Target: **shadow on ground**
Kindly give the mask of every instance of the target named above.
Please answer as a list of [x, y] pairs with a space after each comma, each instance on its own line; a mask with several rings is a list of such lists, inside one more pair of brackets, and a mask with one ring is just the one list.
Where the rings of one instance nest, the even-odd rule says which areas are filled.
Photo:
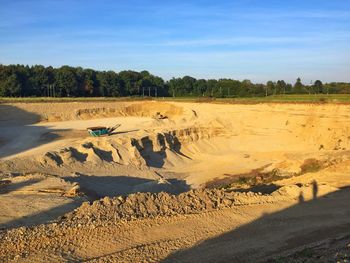
[[24, 226], [30, 226], [47, 223], [54, 220], [63, 215], [77, 208], [81, 205], [84, 200], [80, 199], [72, 199], [72, 202], [61, 205], [42, 212], [36, 213], [13, 220], [10, 221], [5, 223], [0, 224], [0, 230], [10, 229], [19, 227]]
[[34, 124], [40, 121], [40, 115], [33, 113], [31, 113], [14, 106], [5, 104], [0, 104], [0, 158], [4, 158], [12, 155], [17, 154], [50, 142], [60, 137], [58, 135], [52, 134], [52, 135], [43, 140], [41, 135], [51, 133], [57, 131], [47, 127], [39, 126], [34, 126]]
[[191, 160], [191, 158], [181, 152], [181, 147], [182, 147], [181, 143], [176, 136], [169, 134], [158, 134], [157, 136], [158, 150], [155, 150], [154, 143], [149, 137], [143, 137], [140, 142], [134, 138], [132, 141], [132, 145], [137, 148], [143, 158], [146, 162], [147, 166], [151, 167], [160, 168], [164, 166], [167, 155], [167, 150], [169, 150], [176, 154], [186, 158]]
[[[211, 239], [205, 240], [190, 248], [177, 251], [167, 257], [163, 262], [268, 262], [281, 262], [277, 261], [284, 252], [300, 251], [310, 244], [337, 237], [340, 235], [350, 234], [350, 208], [349, 204], [350, 198], [350, 188], [344, 188], [319, 198], [315, 197], [310, 201], [305, 201], [301, 202], [296, 205], [276, 213], [266, 214], [251, 223], [245, 225]], [[317, 262], [320, 260], [312, 253], [305, 255], [308, 262]]]
[[84, 175], [80, 174], [79, 176], [69, 177], [65, 177], [65, 180], [72, 182], [76, 182], [80, 185], [82, 192], [88, 196], [90, 200], [95, 200], [106, 196], [111, 197], [122, 195], [127, 195], [132, 193], [141, 192], [151, 192], [153, 193], [166, 192], [174, 194], [178, 194], [190, 190], [190, 186], [183, 180], [174, 179], [170, 179], [164, 182], [160, 182], [156, 180], [140, 178], [136, 177], [124, 176], [102, 176]]
[[[83, 196], [80, 196], [71, 198], [70, 202], [45, 211], [41, 211], [24, 217], [9, 221], [5, 223], [0, 223], [0, 230], [23, 226], [28, 226], [46, 223], [50, 222], [80, 206], [82, 202], [87, 200], [92, 201], [102, 198], [106, 196], [113, 197], [121, 195], [126, 195], [139, 192], [150, 192], [154, 193], [165, 192], [176, 194], [190, 190], [190, 186], [183, 180], [171, 179], [161, 182], [155, 180], [139, 178], [127, 176], [90, 176], [81, 174], [77, 176], [65, 177], [63, 179], [73, 183], [75, 182], [79, 184]], [[15, 184], [10, 184], [6, 185], [6, 181], [4, 181], [4, 185], [0, 186], [0, 194], [8, 194], [23, 187], [39, 182], [41, 180], [31, 180], [26, 182]], [[38, 198], [48, 198], [48, 202], [52, 198], [61, 198], [67, 201], [67, 197], [62, 197], [55, 195], [46, 195], [46, 197], [38, 195]], [[6, 217], [6, 215], [2, 215], [0, 210], [1, 217]], [[29, 195], [23, 195], [24, 199]]]
[[[23, 226], [28, 226], [45, 223], [55, 219], [59, 216], [72, 210], [80, 206], [83, 201], [83, 198], [71, 198], [71, 200], [63, 205], [59, 205], [48, 210], [42, 211], [35, 213], [16, 218], [16, 219], [8, 221], [4, 221], [2, 220], [11, 217], [10, 215], [4, 213], [4, 209], [0, 210], [0, 218], [2, 219], [0, 223], [0, 229], [8, 229]], [[38, 205], [26, 200], [26, 198], [33, 198], [33, 195], [36, 195], [38, 199], [43, 200], [50, 202], [52, 198], [63, 198], [66, 203], [68, 198], [57, 196], [58, 195], [53, 196], [32, 192], [34, 193], [21, 193], [21, 189], [36, 184], [43, 180], [41, 179], [33, 179], [21, 182], [17, 182], [15, 183], [11, 182], [11, 178], [1, 180], [0, 189], [0, 201], [5, 203], [7, 199], [13, 200], [13, 198], [20, 200], [23, 198], [23, 202], [19, 205], [24, 205], [32, 208]], [[12, 209], [18, 209], [18, 207]], [[17, 192], [13, 194], [12, 192]]]
[[132, 129], [134, 130], [119, 131], [117, 131], [110, 133], [110, 136], [114, 135], [123, 134], [135, 132], [139, 131], [139, 129]]
[[30, 180], [16, 183], [11, 183], [11, 180], [1, 180], [0, 183], [0, 194], [8, 194], [14, 191], [20, 190], [21, 188], [35, 184], [41, 181], [43, 179], [32, 179], [34, 180]]

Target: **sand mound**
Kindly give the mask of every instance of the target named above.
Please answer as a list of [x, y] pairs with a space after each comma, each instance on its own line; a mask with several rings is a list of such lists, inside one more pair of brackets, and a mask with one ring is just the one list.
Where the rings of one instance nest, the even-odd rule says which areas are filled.
[[[291, 185], [289, 186], [283, 186], [271, 194], [266, 194], [251, 192], [238, 192], [227, 189], [202, 189], [192, 190], [176, 195], [163, 192], [157, 193], [139, 193], [131, 194], [125, 197], [121, 196], [111, 198], [105, 197], [92, 203], [86, 202], [72, 212], [66, 214], [58, 221], [65, 226], [87, 225], [112, 224], [117, 221], [124, 220], [128, 221], [137, 219], [181, 215], [197, 214], [240, 206], [259, 205], [287, 201], [300, 202], [299, 198], [300, 193], [304, 193], [305, 201], [312, 198], [312, 186], [303, 186]], [[78, 191], [77, 184], [70, 184], [67, 188], [67, 183], [61, 179], [57, 179], [43, 175], [46, 180], [51, 180], [50, 187], [46, 189], [41, 186], [36, 186], [36, 190], [23, 188], [21, 191], [37, 191], [45, 193], [51, 192], [62, 195], [66, 195]], [[338, 189], [325, 185], [319, 187], [319, 196], [335, 191]], [[171, 185], [165, 180], [159, 180], [151, 183], [153, 186], [160, 185]], [[55, 186], [55, 180], [59, 180], [59, 186]], [[35, 181], [42, 177], [35, 175]], [[43, 183], [47, 187], [48, 182]], [[22, 180], [20, 176], [17, 180]], [[66, 190], [61, 188], [66, 186]]]
[[57, 167], [62, 166], [83, 165], [87, 163], [91, 163], [97, 165], [102, 165], [103, 163], [116, 164], [123, 164], [127, 165], [132, 164], [138, 166], [146, 165], [145, 164], [138, 151], [132, 146], [132, 142], [114, 142], [110, 140], [95, 140], [91, 139], [84, 142], [73, 147], [64, 148], [57, 151], [48, 152], [42, 157], [36, 158], [41, 165], [55, 166]]
[[192, 158], [182, 153], [182, 148], [188, 144], [207, 139], [224, 134], [226, 132], [219, 128], [211, 128], [191, 127], [185, 129], [175, 130], [167, 132], [155, 132], [147, 136], [143, 136], [127, 138], [118, 137], [90, 138], [82, 142], [71, 147], [64, 148], [57, 151], [51, 151], [44, 154], [44, 156], [36, 158], [41, 165], [58, 167], [68, 165], [81, 165], [86, 163], [90, 163], [102, 165], [104, 163], [126, 165], [134, 165], [138, 167], [172, 167], [182, 162], [186, 162]]
[[[164, 260], [168, 262], [192, 262], [195, 257], [204, 262], [211, 262], [219, 259], [224, 262], [234, 259], [242, 259], [248, 262], [270, 259], [280, 251], [294, 251], [307, 243], [326, 240], [328, 244], [335, 244], [327, 239], [342, 230], [348, 232], [348, 222], [343, 212], [348, 212], [348, 194], [339, 192], [330, 198], [319, 199], [314, 202], [294, 206], [290, 201], [282, 202], [277, 198], [267, 195], [244, 194], [226, 191], [214, 191], [192, 191], [177, 197], [161, 193], [157, 195], [147, 194], [136, 194], [126, 198], [105, 198], [92, 204], [85, 203], [74, 212], [69, 213], [58, 221], [33, 227], [24, 227], [0, 232], [0, 253], [5, 261], [40, 262], [44, 260], [110, 262], [128, 262], [133, 261], [142, 262], [152, 260], [156, 262]], [[256, 201], [250, 205], [243, 200], [254, 199]], [[344, 210], [339, 211], [334, 207], [339, 203]], [[325, 206], [319, 206], [320, 201]]]
[[[159, 216], [170, 216], [182, 214], [193, 214], [205, 212], [237, 206], [257, 204], [261, 204], [286, 200], [296, 199], [297, 195], [282, 195], [286, 191], [282, 189], [276, 194], [268, 195], [264, 195], [260, 193], [248, 192], [237, 192], [226, 190], [210, 189], [198, 189], [176, 195], [163, 192], [157, 194], [147, 193], [139, 193], [131, 194], [126, 197], [105, 198], [95, 201], [91, 204], [87, 202], [73, 212], [64, 216], [64, 221], [67, 225], [78, 221], [82, 224], [87, 224], [117, 220], [130, 220], [138, 218], [151, 218]], [[294, 190], [299, 194], [300, 188], [297, 186], [293, 186], [298, 190]]]

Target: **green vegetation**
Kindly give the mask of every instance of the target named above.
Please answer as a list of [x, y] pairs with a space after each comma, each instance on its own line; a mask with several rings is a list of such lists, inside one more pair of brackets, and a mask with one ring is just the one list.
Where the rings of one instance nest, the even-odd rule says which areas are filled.
[[245, 103], [254, 102], [258, 103], [263, 102], [281, 102], [281, 103], [285, 102], [298, 103], [303, 102], [308, 103], [306, 102], [323, 103], [335, 103], [350, 102], [350, 94], [288, 94], [284, 95], [272, 95], [265, 97], [259, 97], [237, 98], [232, 99], [226, 98], [218, 98], [214, 101], [221, 102], [229, 102], [238, 103], [240, 102]]
[[[333, 99], [339, 101], [348, 101], [349, 97], [345, 94], [350, 94], [350, 83], [328, 83], [324, 84], [317, 79], [313, 85], [304, 85], [299, 77], [293, 85], [281, 80], [275, 82], [269, 81], [265, 84], [255, 84], [248, 80], [241, 81], [230, 79], [208, 80], [195, 78], [188, 76], [181, 78], [176, 78], [166, 81], [145, 71], [138, 72], [134, 71], [122, 71], [118, 73], [111, 71], [98, 71], [77, 67], [63, 66], [59, 68], [47, 67], [39, 65], [34, 66], [14, 65], [0, 65], [0, 97], [125, 97], [168, 97], [177, 98], [181, 97], [192, 98], [217, 98], [219, 103], [222, 99], [225, 103], [235, 102], [274, 102], [278, 101], [301, 102], [326, 102], [332, 100], [331, 94], [343, 94]], [[293, 96], [290, 94], [298, 94]]]
[[306, 159], [302, 165], [300, 166], [301, 170], [301, 174], [310, 173], [316, 172], [320, 170], [324, 167], [324, 162], [321, 161], [316, 159], [310, 158], [311, 159]]
[[319, 94], [313, 95], [298, 95], [289, 94], [285, 95], [273, 95], [266, 97], [229, 98], [221, 98], [199, 97], [161, 97], [155, 98], [135, 96], [123, 97], [0, 97], [0, 103], [23, 102], [27, 103], [34, 102], [82, 102], [105, 101], [119, 101], [152, 100], [167, 101], [190, 102], [204, 102], [220, 104], [240, 104], [275, 103], [350, 103], [350, 94], [335, 94], [323, 95]]
[[278, 180], [288, 178], [288, 176], [281, 176], [279, 169], [274, 169], [268, 172], [262, 172], [262, 169], [257, 169], [245, 174], [240, 176], [227, 174], [226, 177], [213, 179], [213, 180], [206, 183], [205, 188], [239, 188], [242, 186], [256, 187], [261, 186], [265, 186], [270, 184]]
[[271, 262], [279, 263], [290, 262], [314, 262], [310, 259], [314, 259], [315, 253], [315, 251], [310, 248], [304, 248], [303, 250], [295, 252], [294, 254], [290, 255], [287, 257], [280, 257], [270, 261]]
[[286, 176], [284, 176], [284, 177], [280, 175], [280, 171], [277, 169], [273, 169], [272, 171], [268, 172], [263, 172], [265, 173], [260, 172], [256, 172], [256, 176], [252, 176], [246, 177], [243, 176], [239, 177], [237, 181], [233, 183], [240, 185], [238, 184], [245, 185], [244, 184], [252, 186], [256, 186], [265, 184], [269, 184], [275, 181], [280, 180], [286, 178]]

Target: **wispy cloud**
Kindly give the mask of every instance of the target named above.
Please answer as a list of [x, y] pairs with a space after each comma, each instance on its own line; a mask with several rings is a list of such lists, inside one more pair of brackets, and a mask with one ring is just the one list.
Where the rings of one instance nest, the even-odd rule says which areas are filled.
[[222, 45], [227, 46], [238, 45], [261, 44], [301, 44], [327, 42], [331, 41], [344, 40], [350, 40], [350, 31], [342, 34], [323, 35], [312, 35], [305, 37], [300, 36], [282, 37], [275, 36], [267, 37], [253, 37], [255, 36], [247, 37], [239, 37], [219, 38], [215, 38], [207, 39], [209, 38], [199, 39], [179, 40], [165, 41], [158, 44], [158, 45], [163, 46], [212, 46], [220, 46]]
[[344, 71], [350, 68], [350, 22], [350, 2], [338, 0], [296, 0], [290, 1], [262, 0], [237, 0], [233, 1], [185, 0], [172, 1], [156, 0], [149, 1], [141, 0], [118, 1], [110, 0], [100, 1], [68, 0], [21, 0], [15, 1], [3, 0], [0, 9], [0, 63], [21, 63], [53, 65], [57, 66], [67, 64], [106, 69], [147, 69], [164, 76], [173, 76], [187, 74], [203, 77], [208, 76], [243, 78], [249, 76], [253, 79], [266, 78], [276, 79], [296, 75], [303, 71], [313, 76], [318, 72], [323, 76], [344, 78]]

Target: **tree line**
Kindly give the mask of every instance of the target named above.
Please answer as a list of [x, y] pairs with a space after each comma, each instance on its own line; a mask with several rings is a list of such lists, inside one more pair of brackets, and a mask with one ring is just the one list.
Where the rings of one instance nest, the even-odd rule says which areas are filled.
[[350, 83], [344, 83], [336, 82], [323, 84], [319, 79], [309, 85], [304, 85], [299, 77], [294, 84], [287, 83], [283, 80], [278, 80], [277, 82], [269, 81], [265, 84], [257, 84], [253, 83], [249, 80], [242, 81], [230, 79], [198, 79], [188, 76], [180, 78], [175, 78], [165, 81], [160, 77], [152, 75], [147, 71], [138, 72], [129, 70], [120, 72], [110, 71], [98, 71], [91, 69], [84, 69], [80, 67], [63, 66], [59, 68], [47, 67], [40, 65], [31, 66], [17, 65], [0, 65], [0, 97], [77, 97], [112, 97], [135, 96], [170, 96], [175, 97], [188, 96], [199, 97], [197, 96], [218, 97], [253, 97], [286, 94], [327, 94], [350, 93]]

